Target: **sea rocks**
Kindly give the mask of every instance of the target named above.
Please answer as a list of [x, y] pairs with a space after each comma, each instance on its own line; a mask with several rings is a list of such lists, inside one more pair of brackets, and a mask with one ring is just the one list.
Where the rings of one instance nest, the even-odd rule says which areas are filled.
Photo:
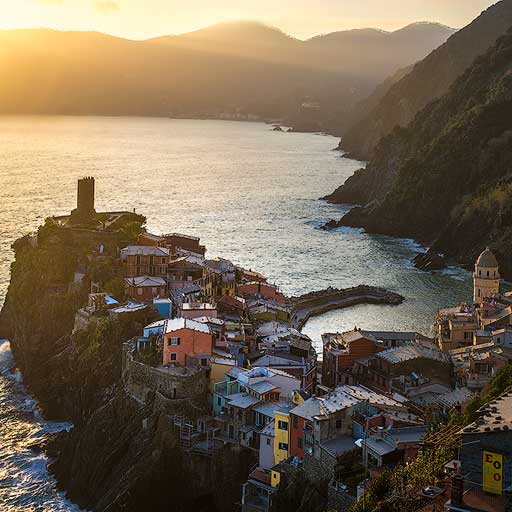
[[431, 250], [430, 250], [425, 253], [421, 253], [416, 256], [413, 261], [416, 267], [421, 270], [428, 271], [434, 271], [444, 269], [447, 265], [445, 256], [441, 254]]
[[334, 229], [340, 226], [340, 222], [333, 219], [331, 219], [326, 223], [323, 225], [322, 225], [320, 229], [328, 231], [329, 230]]

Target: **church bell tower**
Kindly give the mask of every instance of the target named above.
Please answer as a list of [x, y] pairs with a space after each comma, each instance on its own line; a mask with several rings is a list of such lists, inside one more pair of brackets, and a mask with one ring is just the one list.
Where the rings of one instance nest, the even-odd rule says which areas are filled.
[[481, 304], [485, 298], [488, 298], [499, 293], [500, 287], [500, 278], [498, 261], [488, 246], [480, 255], [476, 261], [475, 268], [473, 275], [474, 289], [474, 295], [473, 300], [475, 304]]

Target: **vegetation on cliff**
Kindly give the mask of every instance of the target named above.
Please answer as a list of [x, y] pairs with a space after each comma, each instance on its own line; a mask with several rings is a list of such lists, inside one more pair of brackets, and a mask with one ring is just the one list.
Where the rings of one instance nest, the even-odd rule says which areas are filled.
[[432, 103], [417, 115], [410, 127], [397, 129], [380, 143], [374, 157], [365, 170], [358, 171], [330, 199], [339, 202], [362, 203], [366, 206], [353, 208], [342, 220], [342, 224], [365, 228], [369, 231], [417, 238], [434, 243], [434, 249], [454, 256], [467, 263], [473, 261], [483, 245], [490, 245], [496, 253], [504, 276], [512, 275], [511, 247], [512, 243], [511, 177], [512, 151], [512, 31], [508, 31], [486, 54], [479, 58], [454, 84], [447, 95]]
[[489, 49], [495, 42], [499, 36], [503, 35], [512, 24], [512, 0], [502, 0], [485, 11], [469, 25], [451, 36], [446, 43], [435, 50], [423, 60], [416, 64], [411, 71], [395, 83], [391, 79], [387, 93], [378, 92], [378, 104], [370, 103], [371, 109], [359, 108], [354, 114], [351, 125], [342, 136], [342, 148], [355, 158], [369, 161], [374, 155], [375, 150], [382, 138], [393, 132], [396, 126], [407, 126], [427, 104], [445, 94], [456, 79], [471, 65], [475, 58]]
[[[16, 362], [26, 382], [40, 402], [40, 406], [49, 417], [68, 418], [79, 425], [105, 398], [104, 391], [120, 377], [121, 343], [135, 330], [133, 325], [119, 325], [106, 317], [90, 324], [86, 331], [73, 332], [76, 311], [86, 304], [91, 281], [114, 282], [118, 277], [121, 269], [113, 263], [112, 255], [105, 254], [90, 257], [98, 248], [96, 240], [85, 237], [75, 237], [69, 230], [60, 228], [51, 218], [38, 231], [37, 236], [21, 238], [14, 245], [16, 258], [11, 268], [11, 279], [5, 303], [0, 315], [0, 334], [10, 339]], [[134, 217], [130, 222], [137, 221], [140, 228], [145, 219]], [[84, 277], [75, 283], [75, 272]]]

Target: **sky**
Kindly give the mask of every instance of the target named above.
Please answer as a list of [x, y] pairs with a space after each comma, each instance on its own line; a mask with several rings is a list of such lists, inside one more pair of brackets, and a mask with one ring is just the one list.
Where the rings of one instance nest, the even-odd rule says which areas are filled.
[[415, 21], [436, 21], [455, 28], [461, 28], [496, 1], [490, 0], [175, 0], [0, 0], [0, 29], [47, 27], [64, 30], [94, 30], [132, 39], [141, 39], [162, 35], [183, 33], [224, 21], [245, 20], [256, 20], [278, 27], [288, 34], [303, 39], [324, 33], [355, 28], [373, 27], [388, 30], [395, 30]]

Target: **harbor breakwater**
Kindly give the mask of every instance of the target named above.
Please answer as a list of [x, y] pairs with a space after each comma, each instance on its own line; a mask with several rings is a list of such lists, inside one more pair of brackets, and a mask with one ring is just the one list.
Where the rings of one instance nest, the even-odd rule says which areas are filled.
[[336, 309], [342, 309], [354, 306], [360, 304], [371, 304], [398, 305], [403, 302], [404, 297], [398, 293], [379, 287], [364, 285], [344, 289], [330, 288], [309, 293], [291, 299], [292, 304], [291, 323], [295, 329], [301, 330], [310, 318]]

